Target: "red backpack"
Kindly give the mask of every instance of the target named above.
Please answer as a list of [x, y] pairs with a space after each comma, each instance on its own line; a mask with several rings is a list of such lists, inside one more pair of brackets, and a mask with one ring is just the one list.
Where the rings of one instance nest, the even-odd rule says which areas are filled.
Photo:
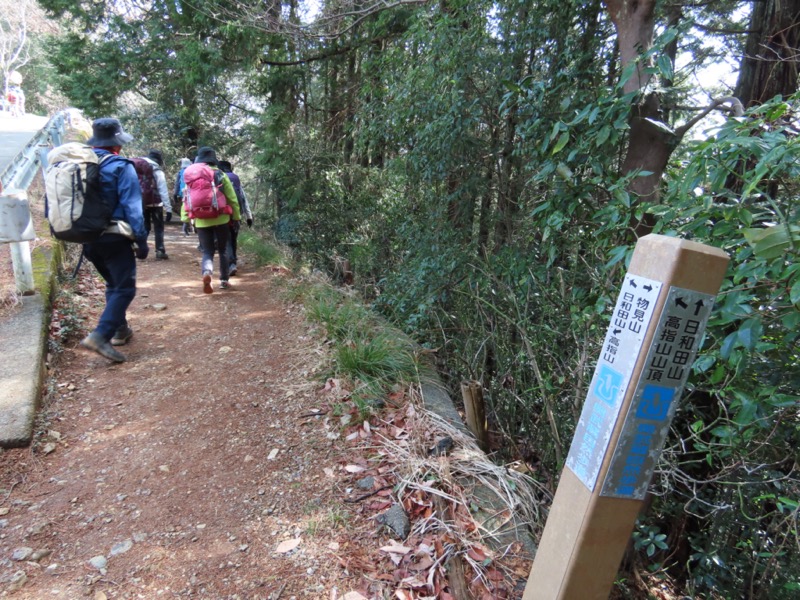
[[132, 158], [139, 181], [140, 185], [143, 203], [144, 207], [154, 207], [161, 203], [160, 199], [157, 192], [157, 185], [155, 179], [153, 168], [151, 163], [143, 158]]
[[227, 200], [222, 190], [222, 172], [213, 169], [204, 163], [195, 163], [186, 168], [183, 174], [185, 185], [183, 195], [184, 207], [189, 218], [196, 219], [212, 219], [224, 214], [233, 214], [233, 208], [227, 204]]

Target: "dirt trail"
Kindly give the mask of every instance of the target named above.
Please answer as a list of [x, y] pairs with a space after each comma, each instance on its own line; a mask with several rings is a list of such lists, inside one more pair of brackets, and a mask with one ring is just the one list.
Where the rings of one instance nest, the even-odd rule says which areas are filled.
[[[251, 261], [240, 262], [240, 276], [232, 278], [233, 289], [202, 293], [196, 236], [184, 237], [176, 224], [169, 224], [166, 241], [170, 260], [158, 261], [151, 257], [139, 263], [137, 296], [128, 314], [135, 337], [122, 349], [129, 361], [118, 366], [71, 343], [50, 375], [52, 391], [43, 408], [34, 446], [0, 454], [0, 587], [3, 596], [28, 599], [197, 598], [230, 599], [340, 598], [357, 583], [333, 556], [335, 550], [351, 543], [344, 525], [350, 519], [341, 500], [341, 480], [330, 475], [341, 472], [342, 450], [322, 418], [304, 419], [300, 416], [319, 405], [320, 343], [298, 308], [280, 297], [278, 278], [270, 269], [254, 270]], [[95, 306], [86, 328], [94, 326], [101, 288], [86, 293]]]

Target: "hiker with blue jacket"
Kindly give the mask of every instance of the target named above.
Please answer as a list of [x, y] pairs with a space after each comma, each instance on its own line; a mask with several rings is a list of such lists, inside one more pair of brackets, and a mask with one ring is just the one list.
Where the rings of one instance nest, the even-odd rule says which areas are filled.
[[[253, 216], [251, 211], [244, 191], [242, 188], [240, 179], [237, 174], [233, 172], [232, 164], [229, 161], [219, 160], [219, 167], [229, 178], [236, 194], [240, 208], [240, 212], [249, 227], [252, 228], [253, 222]], [[230, 221], [231, 227], [228, 248], [229, 264], [230, 262], [229, 272], [231, 276], [237, 275], [238, 269], [238, 255], [237, 251], [238, 247], [238, 236], [240, 229], [241, 221]]]
[[219, 251], [220, 275], [220, 289], [229, 289], [229, 259], [227, 250], [231, 220], [239, 221], [241, 217], [239, 203], [230, 179], [219, 169], [215, 150], [210, 147], [200, 147], [193, 164], [184, 171], [183, 177], [185, 185], [181, 217], [185, 223], [193, 219], [198, 236], [202, 254], [201, 265], [203, 292], [209, 294], [213, 292], [212, 279], [215, 252]]
[[136, 295], [136, 259], [144, 260], [148, 256], [147, 234], [145, 229], [140, 185], [133, 163], [119, 155], [122, 146], [132, 141], [133, 137], [124, 131], [119, 121], [113, 118], [98, 118], [92, 124], [93, 135], [87, 142], [93, 149], [99, 160], [100, 194], [114, 206], [111, 226], [95, 241], [84, 245], [84, 255], [95, 267], [106, 283], [106, 304], [95, 329], [81, 341], [81, 345], [114, 362], [121, 363], [127, 358], [114, 347], [128, 342], [133, 334], [126, 317], [127, 310]]
[[[186, 168], [192, 164], [191, 160], [187, 158], [180, 158], [179, 168], [173, 188], [173, 199], [175, 203], [176, 210], [180, 212], [180, 207], [182, 203], [183, 193], [184, 187], [183, 174]], [[182, 227], [183, 234], [187, 237], [193, 230], [191, 223], [185, 222]]]

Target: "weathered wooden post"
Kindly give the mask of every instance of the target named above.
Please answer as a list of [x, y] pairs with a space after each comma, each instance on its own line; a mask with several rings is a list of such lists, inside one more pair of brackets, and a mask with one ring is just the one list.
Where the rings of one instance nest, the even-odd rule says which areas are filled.
[[705, 326], [729, 260], [722, 250], [692, 242], [658, 235], [646, 235], [638, 241], [610, 323], [564, 469], [522, 600], [604, 600], [608, 597], [667, 434], [675, 410], [703, 336]]
[[33, 294], [35, 289], [29, 240], [36, 238], [26, 192], [18, 190], [7, 190], [0, 197], [0, 243], [9, 243], [17, 291], [23, 295]]
[[480, 382], [472, 380], [461, 382], [461, 392], [465, 410], [465, 419], [468, 427], [475, 436], [478, 442], [479, 447], [485, 452], [489, 452], [489, 439], [487, 426], [485, 406], [483, 394], [483, 389]]

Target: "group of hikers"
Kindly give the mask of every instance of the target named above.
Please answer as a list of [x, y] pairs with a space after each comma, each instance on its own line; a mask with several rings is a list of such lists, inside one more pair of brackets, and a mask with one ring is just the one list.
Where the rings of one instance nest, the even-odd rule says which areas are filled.
[[201, 255], [201, 277], [203, 293], [213, 294], [214, 256], [219, 255], [219, 288], [230, 289], [229, 278], [237, 273], [237, 239], [242, 218], [252, 227], [253, 217], [239, 179], [233, 171], [230, 162], [218, 160], [213, 147], [199, 147], [195, 160], [183, 159], [172, 190], [168, 190], [162, 153], [152, 149], [145, 157], [129, 159], [120, 156], [121, 148], [134, 139], [115, 118], [98, 118], [92, 124], [93, 135], [88, 141], [99, 163], [99, 194], [113, 209], [111, 224], [96, 240], [83, 244], [84, 255], [95, 267], [106, 283], [106, 303], [96, 327], [81, 341], [81, 345], [116, 363], [124, 362], [126, 358], [116, 347], [126, 344], [134, 334], [127, 320], [127, 310], [136, 295], [136, 259], [145, 260], [149, 255], [148, 240], [151, 230], [154, 234], [156, 260], [168, 260], [164, 239], [164, 223], [171, 221], [173, 212], [180, 211], [184, 235], [197, 234]]

